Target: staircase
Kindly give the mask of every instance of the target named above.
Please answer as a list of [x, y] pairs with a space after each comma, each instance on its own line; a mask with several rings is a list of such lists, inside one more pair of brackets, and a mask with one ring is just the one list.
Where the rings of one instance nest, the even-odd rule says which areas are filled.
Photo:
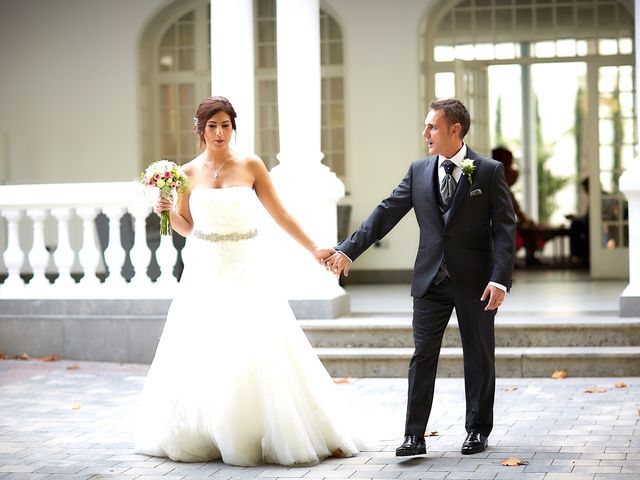
[[[580, 377], [625, 376], [640, 376], [640, 318], [621, 318], [611, 315], [584, 315], [580, 316], [552, 315], [536, 316], [511, 314], [498, 316], [496, 320], [496, 371], [498, 377], [549, 377], [557, 370], [565, 370], [569, 376]], [[411, 316], [406, 315], [385, 317], [359, 316], [330, 320], [305, 320], [299, 322], [323, 363], [332, 375], [338, 377], [405, 377], [412, 352]], [[445, 331], [437, 375], [444, 377], [463, 377], [463, 360], [457, 321], [454, 315]]]

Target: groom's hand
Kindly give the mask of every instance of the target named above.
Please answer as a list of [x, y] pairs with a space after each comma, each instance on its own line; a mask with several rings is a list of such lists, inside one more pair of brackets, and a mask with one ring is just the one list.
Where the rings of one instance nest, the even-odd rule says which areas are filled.
[[505, 295], [504, 291], [497, 287], [492, 285], [487, 285], [481, 297], [481, 301], [485, 301], [488, 297], [489, 301], [484, 309], [485, 311], [494, 310], [501, 306], [504, 300]]
[[326, 269], [334, 274], [338, 277], [342, 272], [346, 278], [349, 274], [349, 270], [351, 265], [351, 260], [346, 256], [338, 251], [334, 253], [324, 261]]

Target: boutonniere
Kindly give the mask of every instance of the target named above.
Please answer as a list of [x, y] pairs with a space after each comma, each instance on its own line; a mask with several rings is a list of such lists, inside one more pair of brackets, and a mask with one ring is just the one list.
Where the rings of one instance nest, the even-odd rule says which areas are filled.
[[468, 158], [466, 158], [462, 161], [461, 166], [461, 168], [462, 174], [466, 176], [470, 184], [473, 182], [472, 175], [477, 167], [474, 165], [474, 161]]

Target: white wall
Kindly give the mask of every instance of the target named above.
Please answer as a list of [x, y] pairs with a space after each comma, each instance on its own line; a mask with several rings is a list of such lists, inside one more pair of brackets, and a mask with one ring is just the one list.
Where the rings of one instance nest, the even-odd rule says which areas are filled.
[[166, 0], [0, 0], [0, 132], [6, 139], [10, 177], [4, 181], [12, 184], [132, 180], [138, 175], [138, 137], [137, 64], [138, 40], [145, 21]]
[[[138, 43], [145, 24], [168, 0], [0, 0], [0, 133], [6, 137], [10, 184], [131, 180], [137, 176], [139, 166], [138, 123]], [[411, 161], [424, 157], [426, 152], [421, 135], [427, 105], [421, 105], [419, 50], [421, 21], [433, 0], [322, 0], [322, 6], [330, 11], [342, 27], [344, 36], [348, 172], [347, 189], [351, 195], [342, 201], [353, 205], [351, 229], [356, 228], [380, 200], [389, 194], [403, 177]], [[410, 269], [413, 264], [418, 238], [415, 217], [411, 211], [388, 237], [389, 248], [372, 248], [359, 259], [353, 269]]]
[[[404, 176], [411, 162], [427, 155], [425, 145], [421, 137], [427, 106], [420, 103], [420, 25], [432, 0], [403, 0], [399, 2], [384, 0], [323, 0], [323, 4], [343, 28], [345, 56], [345, 102], [347, 138], [347, 172], [346, 187], [350, 195], [341, 202], [353, 205], [351, 229], [355, 229], [381, 200], [388, 195]], [[353, 269], [412, 269], [418, 242], [418, 227], [412, 210], [387, 237], [389, 248], [370, 248], [354, 265]]]

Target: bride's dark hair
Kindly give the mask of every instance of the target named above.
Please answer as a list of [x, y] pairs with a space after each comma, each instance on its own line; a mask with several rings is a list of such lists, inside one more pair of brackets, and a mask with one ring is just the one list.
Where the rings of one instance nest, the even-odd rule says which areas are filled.
[[217, 113], [221, 111], [226, 113], [229, 115], [234, 132], [236, 132], [236, 122], [235, 120], [237, 115], [231, 103], [227, 98], [220, 96], [213, 96], [211, 97], [207, 97], [201, 101], [195, 113], [194, 119], [194, 132], [200, 137], [200, 147], [203, 148], [205, 144], [204, 137], [205, 125], [208, 120]]

